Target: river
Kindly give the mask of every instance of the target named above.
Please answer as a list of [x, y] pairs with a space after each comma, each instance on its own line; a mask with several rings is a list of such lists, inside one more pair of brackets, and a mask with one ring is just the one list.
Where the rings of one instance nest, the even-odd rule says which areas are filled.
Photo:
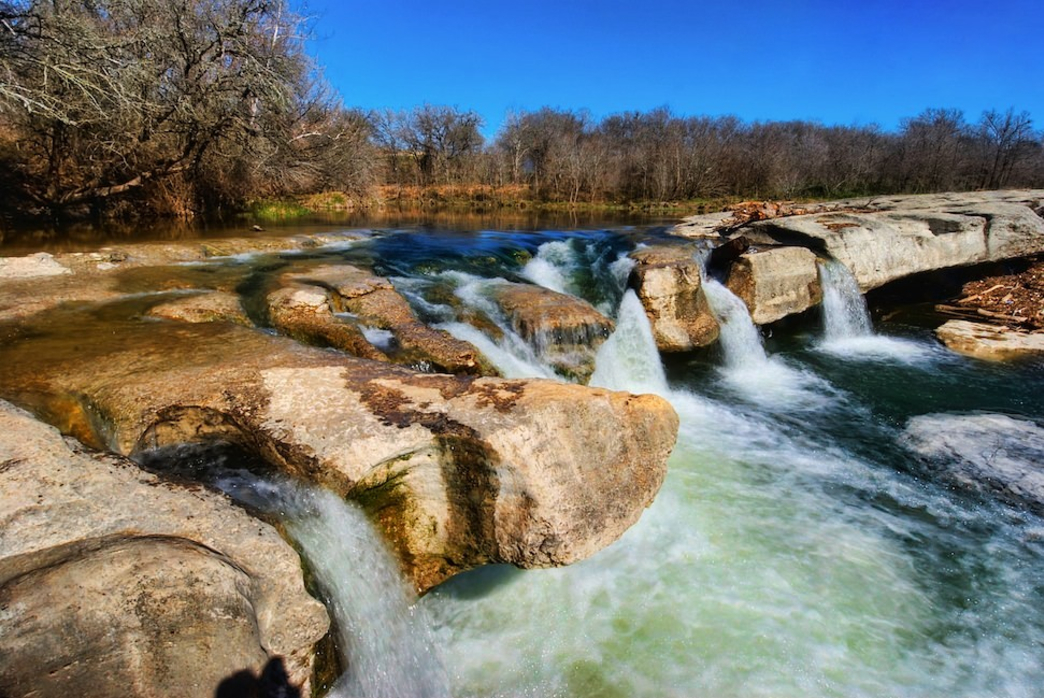
[[[617, 329], [600, 351], [593, 385], [659, 394], [672, 402], [682, 421], [664, 488], [636, 526], [604, 551], [569, 568], [525, 571], [495, 565], [458, 576], [425, 595], [378, 613], [372, 587], [387, 589], [388, 579], [358, 577], [350, 560], [326, 573], [319, 558], [311, 561], [329, 600], [336, 595], [342, 631], [350, 632], [346, 618], [369, 625], [354, 632], [378, 638], [374, 661], [386, 667], [348, 670], [386, 676], [385, 684], [348, 676], [335, 689], [338, 695], [786, 697], [835, 696], [1044, 696], [1044, 519], [953, 485], [939, 473], [960, 453], [940, 442], [966, 435], [970, 452], [1019, 449], [994, 429], [966, 429], [966, 419], [989, 425], [996, 414], [1015, 420], [1036, 440], [1044, 436], [1044, 363], [987, 364], [949, 353], [922, 323], [869, 322], [864, 308], [847, 295], [827, 303], [827, 314], [764, 337], [725, 288], [708, 278], [708, 296], [724, 327], [719, 347], [660, 362], [639, 302], [626, 288], [627, 251], [662, 229], [633, 226], [574, 230], [461, 230], [415, 226], [295, 258], [368, 264], [391, 279], [424, 319], [474, 343], [508, 376], [553, 376], [538, 347], [528, 345], [504, 323], [495, 338], [466, 323], [468, 309], [480, 309], [500, 323], [484, 296], [499, 279], [536, 283], [584, 298], [616, 319]], [[290, 510], [288, 529], [308, 556], [331, 558], [330, 541], [300, 522], [320, 518], [322, 526], [358, 527], [344, 512], [326, 513], [327, 503]], [[406, 655], [388, 650], [388, 614], [412, 617], [404, 636], [420, 637]], [[237, 481], [230, 489], [264, 490], [266, 483]]]

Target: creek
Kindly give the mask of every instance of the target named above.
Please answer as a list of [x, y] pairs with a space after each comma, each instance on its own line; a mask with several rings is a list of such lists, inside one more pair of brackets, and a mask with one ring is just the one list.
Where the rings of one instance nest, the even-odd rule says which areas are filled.
[[[423, 319], [473, 343], [508, 377], [554, 377], [538, 343], [526, 343], [487, 299], [491, 288], [504, 281], [535, 283], [583, 298], [616, 320], [616, 330], [600, 349], [592, 385], [662, 395], [682, 419], [666, 482], [652, 506], [619, 541], [587, 560], [563, 569], [523, 571], [495, 565], [457, 576], [418, 600], [406, 593], [379, 555], [380, 543], [354, 512], [321, 493], [267, 495], [260, 506], [277, 509], [314, 571], [340, 629], [342, 650], [354, 661], [334, 695], [573, 696], [774, 696], [1041, 696], [1044, 683], [1044, 520], [1032, 513], [950, 485], [910, 446], [910, 420], [930, 417], [931, 431], [918, 430], [920, 444], [962, 429], [967, 417], [1015, 417], [1038, 439], [1044, 435], [1044, 362], [988, 364], [951, 354], [920, 323], [873, 322], [839, 269], [824, 268], [825, 316], [770, 333], [753, 326], [744, 306], [717, 281], [706, 279], [707, 295], [724, 328], [718, 347], [661, 362], [640, 302], [626, 287], [629, 250], [659, 230], [633, 228], [583, 231], [460, 231], [420, 228], [390, 232], [347, 245], [295, 255], [293, 259], [364, 264], [391, 279]], [[972, 450], [1019, 449], [987, 429], [968, 431]], [[231, 480], [223, 487], [264, 493], [270, 484]], [[468, 323], [479, 310], [496, 329]]]

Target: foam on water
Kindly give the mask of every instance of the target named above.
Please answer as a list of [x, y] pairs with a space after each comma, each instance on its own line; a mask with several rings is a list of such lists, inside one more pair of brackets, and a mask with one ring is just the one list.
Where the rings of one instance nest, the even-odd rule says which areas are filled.
[[540, 361], [530, 346], [513, 333], [505, 333], [500, 340], [494, 340], [470, 324], [458, 322], [438, 324], [437, 328], [445, 330], [458, 339], [471, 343], [496, 367], [504, 378], [556, 378], [556, 373], [545, 363]]
[[831, 400], [833, 391], [827, 383], [810, 372], [793, 367], [781, 358], [769, 356], [765, 351], [760, 331], [753, 322], [744, 302], [716, 279], [706, 278], [703, 282], [703, 289], [711, 310], [719, 322], [720, 329], [719, 342], [724, 354], [725, 365], [720, 369], [727, 386], [744, 399], [773, 409], [814, 409], [822, 407]]
[[624, 296], [619, 310], [615, 332], [600, 346], [596, 358], [596, 369], [590, 380], [589, 385], [618, 390], [626, 390], [637, 393], [651, 393], [665, 395], [669, 392], [666, 378], [649, 321], [642, 305], [635, 292], [628, 290]]

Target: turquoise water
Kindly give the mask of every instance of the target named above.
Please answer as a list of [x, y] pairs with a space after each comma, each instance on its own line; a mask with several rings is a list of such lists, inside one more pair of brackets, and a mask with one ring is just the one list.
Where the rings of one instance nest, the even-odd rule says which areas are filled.
[[[638, 228], [584, 231], [449, 231], [425, 228], [386, 233], [344, 247], [229, 261], [240, 293], [261, 293], [270, 277], [291, 264], [360, 262], [391, 278], [424, 319], [477, 342], [506, 375], [552, 376], [551, 370], [483, 299], [497, 279], [544, 285], [585, 298], [617, 320], [617, 331], [601, 349], [593, 382], [619, 389], [659, 393], [672, 402], [682, 422], [667, 480], [655, 502], [623, 538], [590, 559], [565, 569], [524, 571], [494, 566], [459, 576], [392, 613], [427, 617], [434, 639], [408, 655], [426, 654], [419, 679], [378, 666], [383, 683], [349, 675], [340, 685], [350, 695], [389, 695], [388, 682], [418, 694], [466, 696], [772, 696], [1043, 696], [1044, 688], [1044, 521], [1037, 515], [954, 485], [937, 461], [925, 460], [908, 445], [908, 421], [928, 414], [941, 436], [960, 429], [959, 417], [983, 413], [1013, 416], [1036, 436], [1044, 435], [1044, 363], [987, 364], [951, 354], [922, 326], [877, 322], [870, 334], [827, 339], [815, 318], [765, 339], [747, 332], [725, 356], [719, 348], [658, 363], [644, 316], [626, 291], [627, 251], [661, 230]], [[352, 515], [316, 503], [291, 530], [311, 561], [340, 617], [369, 621], [357, 631], [389, 664], [414, 662], [378, 648], [398, 641], [383, 630], [397, 621], [377, 609], [368, 585], [387, 588], [387, 580], [355, 574], [351, 554], [323, 572], [332, 543], [323, 526], [354, 527]], [[493, 336], [466, 322], [480, 311], [501, 330]], [[984, 454], [1002, 447], [988, 433], [969, 447]]]

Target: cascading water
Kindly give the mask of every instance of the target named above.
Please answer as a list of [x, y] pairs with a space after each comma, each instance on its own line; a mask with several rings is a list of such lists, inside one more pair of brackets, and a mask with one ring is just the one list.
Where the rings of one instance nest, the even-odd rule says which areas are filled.
[[596, 357], [596, 369], [590, 380], [590, 385], [639, 393], [652, 393], [665, 396], [670, 392], [648, 318], [642, 305], [634, 291], [627, 291], [621, 303], [614, 332], [600, 347]]
[[708, 304], [720, 327], [719, 342], [723, 352], [725, 364], [721, 370], [729, 387], [746, 399], [768, 408], [805, 409], [822, 407], [830, 391], [822, 382], [809, 372], [796, 369], [777, 357], [771, 357], [766, 353], [760, 331], [754, 323], [744, 302], [720, 282], [705, 275], [702, 286]]
[[831, 354], [852, 358], [866, 357], [906, 362], [918, 362], [933, 358], [934, 352], [929, 348], [919, 344], [891, 337], [882, 336], [875, 333], [866, 301], [852, 272], [839, 260], [826, 260], [819, 263], [820, 279], [823, 292], [822, 310], [824, 337], [821, 348]]
[[857, 281], [851, 271], [842, 262], [832, 259], [821, 262], [819, 266], [823, 297], [822, 305], [825, 338], [829, 341], [843, 340], [873, 335], [873, 327], [869, 312]]
[[263, 479], [244, 470], [223, 470], [218, 466], [208, 477], [217, 488], [251, 507], [279, 517], [311, 568], [336, 626], [338, 650], [347, 669], [328, 695], [339, 698], [448, 698], [450, 694], [448, 679], [435, 643], [426, 611], [402, 578], [398, 564], [372, 524], [358, 507], [327, 491], [284, 480]]
[[[934, 467], [921, 464], [908, 444], [927, 414], [930, 428], [957, 413], [988, 411], [1039, 425], [1044, 419], [1044, 366], [990, 366], [957, 357], [940, 363], [893, 361], [891, 353], [841, 361], [797, 337], [785, 355], [767, 355], [744, 307], [712, 279], [704, 287], [723, 324], [724, 368], [699, 355], [673, 367], [667, 383], [644, 314], [634, 293], [623, 293], [626, 264], [612, 247], [585, 268], [574, 260], [557, 268], [565, 288], [607, 308], [617, 321], [616, 333], [600, 348], [594, 385], [659, 394], [670, 401], [680, 416], [679, 438], [663, 488], [639, 522], [618, 541], [590, 559], [564, 569], [524, 571], [491, 567], [455, 577], [412, 606], [409, 594], [392, 617], [428, 612], [446, 668], [413, 669], [414, 654], [429, 662], [428, 641], [389, 662], [409, 668], [405, 676], [364, 669], [388, 684], [362, 686], [346, 675], [337, 695], [571, 696], [742, 696], [763, 697], [891, 696], [915, 698], [1040, 695], [1044, 674], [1044, 521], [1029, 511], [1013, 510], [938, 482]], [[347, 576], [361, 573], [363, 553], [341, 550], [338, 540], [364, 524], [310, 502], [288, 526], [307, 556], [335, 558], [330, 574], [314, 564], [322, 588], [345, 589], [344, 601], [333, 601], [343, 629], [374, 638], [349, 651], [348, 667], [378, 666], [354, 652], [384, 654], [403, 642], [399, 621], [387, 620], [381, 599], [350, 591]], [[473, 270], [452, 280], [453, 304], [423, 294], [447, 269], [409, 268], [406, 246], [399, 246], [395, 263], [417, 309], [493, 354], [463, 311], [482, 309], [483, 285], [498, 282]], [[546, 368], [526, 346], [486, 338], [504, 353], [496, 361], [506, 375], [537, 375]], [[906, 343], [932, 353], [929, 334]], [[393, 589], [401, 582], [380, 578], [365, 585]], [[493, 272], [518, 280], [519, 264]], [[951, 459], [950, 450], [932, 447], [932, 460]], [[458, 235], [439, 250], [467, 249]], [[489, 257], [511, 260], [513, 248], [497, 249]], [[606, 290], [576, 280], [599, 275]]]

